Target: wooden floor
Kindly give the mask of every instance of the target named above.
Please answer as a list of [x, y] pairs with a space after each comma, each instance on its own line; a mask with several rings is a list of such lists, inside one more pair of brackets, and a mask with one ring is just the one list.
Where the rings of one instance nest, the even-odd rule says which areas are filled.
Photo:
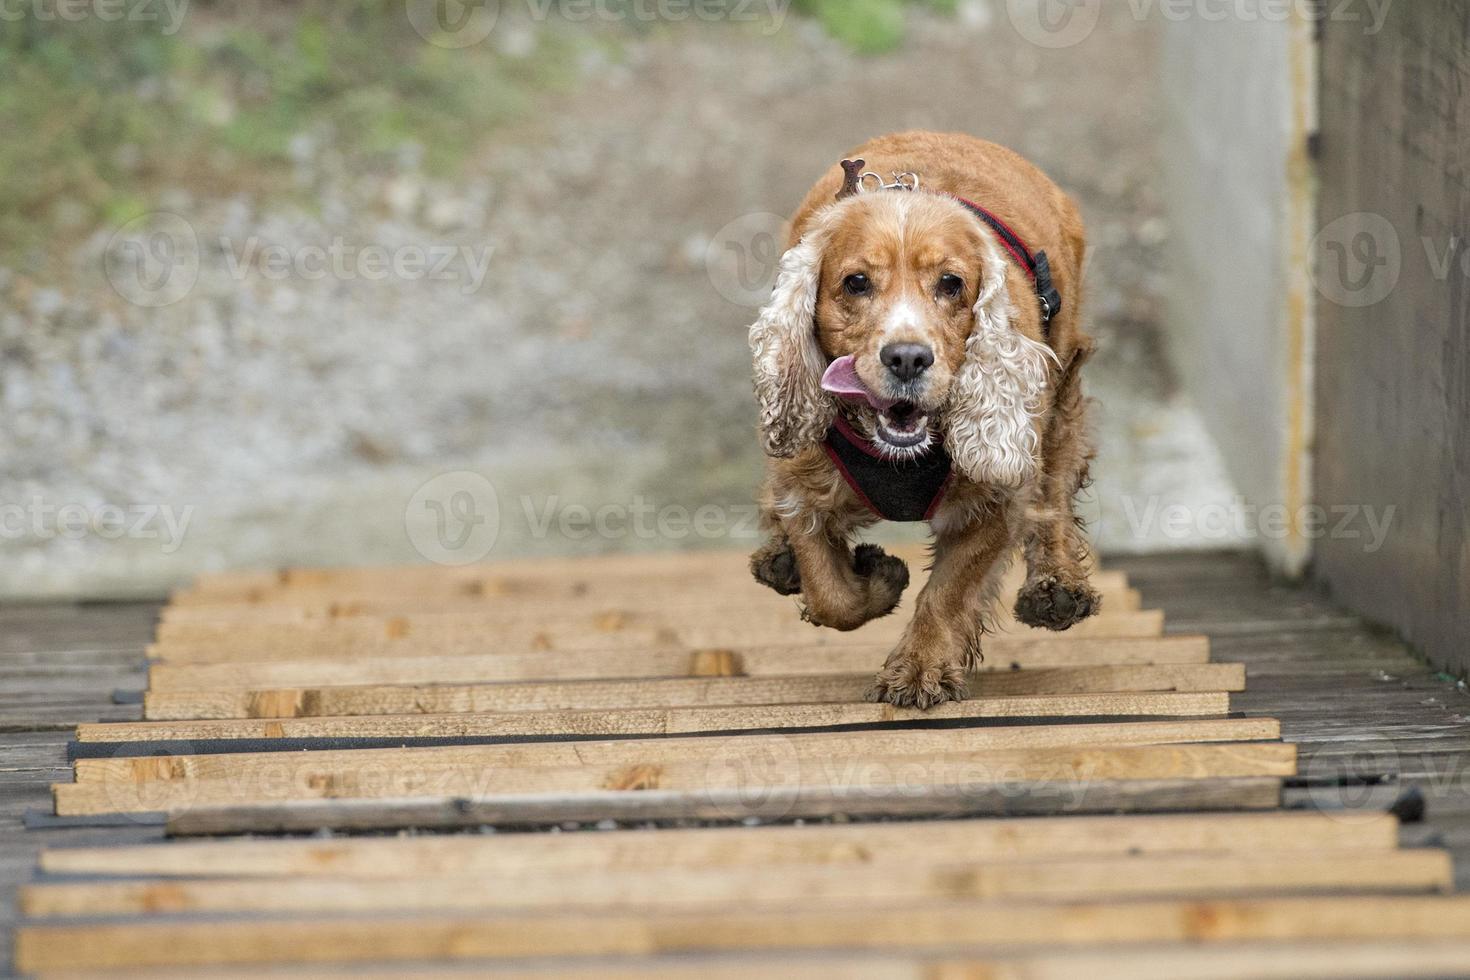
[[[748, 652], [739, 663], [747, 707], [713, 708], [731, 700], [714, 693], [732, 670], [720, 657], [691, 665], [689, 680], [661, 685], [663, 704], [628, 708], [639, 691], [637, 680], [621, 679], [618, 656], [607, 654], [602, 682], [579, 688], [583, 703], [527, 713], [535, 729], [505, 728], [504, 715], [484, 716], [486, 692], [458, 676], [466, 656], [424, 657], [407, 665], [437, 687], [413, 689], [415, 698], [445, 698], [443, 705], [415, 704], [416, 712], [432, 711], [440, 727], [404, 729], [388, 722], [403, 715], [394, 700], [404, 689], [374, 688], [371, 673], [352, 680], [316, 680], [307, 668], [322, 652], [319, 639], [278, 620], [261, 626], [302, 645], [260, 664], [264, 679], [283, 678], [275, 687], [299, 690], [307, 684], [355, 683], [361, 692], [351, 711], [315, 690], [309, 706], [299, 696], [281, 712], [269, 704], [230, 702], [211, 678], [231, 668], [212, 653], [222, 642], [206, 620], [173, 617], [164, 636], [184, 661], [173, 676], [155, 668], [149, 706], [153, 729], [82, 728], [78, 754], [86, 756], [89, 738], [98, 749], [78, 764], [78, 784], [59, 788], [53, 804], [51, 785], [73, 779], [66, 749], [78, 724], [140, 720], [140, 704], [112, 702], [114, 689], [141, 691], [146, 684], [146, 646], [154, 637], [159, 607], [146, 604], [14, 607], [0, 611], [0, 962], [10, 964], [16, 885], [33, 878], [41, 846], [113, 845], [160, 840], [165, 830], [148, 815], [175, 802], [117, 746], [127, 738], [144, 739], [178, 757], [192, 739], [230, 738], [233, 751], [257, 752], [261, 740], [299, 739], [305, 748], [349, 746], [359, 764], [378, 745], [442, 745], [458, 759], [475, 742], [487, 766], [505, 766], [492, 789], [513, 793], [525, 788], [517, 766], [534, 756], [538, 768], [534, 789], [559, 788], [575, 796], [591, 771], [595, 787], [609, 780], [650, 778], [628, 760], [659, 757], [657, 749], [629, 755], [612, 742], [600, 758], [579, 741], [575, 767], [554, 768], [567, 743], [538, 741], [539, 737], [575, 730], [584, 738], [643, 733], [642, 725], [662, 731], [753, 731], [789, 727], [761, 713], [761, 703], [800, 701], [813, 729], [850, 724], [869, 728], [831, 736], [850, 745], [865, 739], [875, 755], [894, 750], [893, 736], [870, 728], [878, 719], [841, 696], [847, 654], [836, 651], [829, 673], [792, 680], [778, 643], [786, 626], [753, 618], [744, 629], [773, 637], [769, 650]], [[1179, 664], [1132, 668], [1100, 677], [1076, 671], [1065, 679], [1076, 699], [1115, 698], [1088, 710], [1126, 727], [1128, 717], [1218, 715], [1215, 690], [1232, 690], [1225, 664], [1244, 663], [1248, 676], [1244, 691], [1228, 695], [1230, 710], [1250, 718], [1278, 719], [1284, 741], [1296, 744], [1295, 775], [1286, 780], [1285, 803], [1292, 808], [1368, 812], [1396, 807], [1412, 815], [1416, 795], [1423, 800], [1427, 816], [1400, 829], [1404, 847], [1438, 847], [1450, 853], [1457, 888], [1470, 891], [1470, 696], [1450, 680], [1435, 675], [1391, 638], [1366, 627], [1310, 593], [1271, 586], [1255, 560], [1233, 554], [1126, 559], [1109, 563], [1142, 593], [1142, 608], [1164, 610], [1167, 634], [1179, 636]], [[1026, 701], [1030, 672], [996, 675], [988, 692], [948, 713], [946, 726], [901, 734], [943, 752], [947, 740], [980, 724], [1000, 734], [1019, 730], [997, 722], [997, 713], [1020, 711], [1033, 718], [1054, 692]], [[1272, 746], [1252, 742], [1247, 756], [1203, 746], [1184, 761], [1235, 779], [1230, 792], [1249, 794], [1252, 774], [1284, 772]], [[178, 832], [260, 829], [261, 813], [232, 811], [225, 795], [216, 800], [194, 798], [196, 826], [176, 825]], [[658, 763], [659, 787], [677, 790], [681, 764], [707, 784], [720, 749], [715, 745], [707, 756], [691, 760], [682, 746]], [[1039, 730], [1001, 735], [1014, 750], [1005, 763], [1046, 773], [1051, 755]], [[402, 882], [388, 893], [355, 884], [350, 895], [303, 892], [298, 900], [348, 902], [357, 909], [406, 899]], [[325, 761], [317, 800], [288, 800], [268, 818], [289, 827], [294, 803], [331, 806], [345, 776]], [[111, 826], [23, 827], [23, 816], [56, 812], [108, 820]], [[654, 875], [641, 893], [635, 879], [618, 881], [609, 903], [653, 901], [668, 882]], [[1046, 962], [1026, 961], [1035, 976], [1096, 970], [1083, 956], [1059, 956]], [[1434, 852], [1395, 852], [1408, 863], [1394, 871], [1407, 882], [1435, 880], [1437, 865], [1416, 861]], [[1165, 976], [1198, 971], [1199, 963], [1183, 963], [1160, 951], [1132, 965]], [[386, 621], [389, 632], [429, 628], [393, 613], [394, 596], [382, 598], [386, 608], [349, 610]], [[504, 812], [439, 814], [420, 807], [409, 820], [443, 819], [454, 826], [506, 817]], [[431, 646], [450, 650], [462, 635], [484, 632], [472, 619], [458, 626], [436, 625]], [[511, 814], [519, 820], [599, 820], [597, 810]], [[995, 643], [991, 653], [1029, 668], [1043, 652]], [[237, 880], [233, 892], [194, 897], [223, 904], [265, 901]], [[1208, 634], [1210, 664], [1194, 664], [1184, 635]], [[931, 886], [946, 895], [964, 894], [964, 886], [914, 877], [918, 898]], [[907, 975], [908, 963], [874, 961], [861, 964], [875, 975]], [[1307, 975], [1308, 949], [1298, 963], [1283, 946], [1282, 975]], [[1365, 964], [1382, 955], [1385, 975], [1393, 975], [1393, 949], [1360, 949]], [[396, 797], [402, 793], [390, 778], [387, 789], [366, 792], [355, 783], [340, 795]], [[1021, 890], [1059, 887], [1029, 876], [993, 886]], [[687, 811], [676, 800], [665, 817], [730, 817], [737, 814]], [[708, 935], [729, 924], [729, 915], [685, 925]], [[1190, 682], [1155, 695], [1159, 670]], [[1226, 869], [1202, 863], [1193, 875], [1244, 874], [1238, 861]], [[635, 619], [605, 625], [636, 640], [643, 625]], [[455, 942], [504, 943], [506, 936], [467, 936], [462, 922]], [[546, 699], [549, 690], [516, 684], [516, 698]], [[1145, 764], [1149, 748], [1142, 746], [1098, 761], [1115, 766], [1131, 751]], [[423, 896], [423, 908], [483, 899]], [[499, 729], [465, 728], [465, 718], [495, 717]], [[728, 886], [728, 876], [718, 881], [691, 880], [683, 887], [709, 889]], [[232, 771], [265, 758], [258, 755], [227, 757]], [[344, 811], [332, 815], [333, 826], [347, 826], [362, 816]], [[416, 778], [433, 777], [434, 758], [424, 754]], [[232, 624], [235, 641], [245, 642], [254, 627]], [[499, 652], [494, 669], [514, 670], [513, 658]], [[1342, 862], [1310, 873], [1349, 875]], [[208, 755], [188, 754], [188, 766], [210, 766]], [[817, 933], [836, 925], [814, 920], [803, 927]], [[56, 902], [99, 900], [57, 892]], [[645, 809], [627, 816], [640, 821], [661, 815]], [[1104, 635], [1085, 639], [1104, 651], [1110, 639]], [[806, 752], [775, 741], [779, 769], [781, 752]], [[814, 895], [831, 884], [815, 879], [806, 886]], [[208, 730], [189, 727], [200, 717], [214, 718]], [[112, 892], [107, 901], [126, 903], [139, 898]], [[281, 714], [297, 717], [293, 723], [259, 721]], [[535, 902], [531, 883], [516, 901]], [[850, 812], [851, 807], [828, 800], [825, 809]], [[1079, 870], [1065, 867], [1058, 872], [1075, 883]], [[351, 922], [343, 922], [342, 942], [351, 942]], [[1118, 808], [1150, 808], [1124, 798]], [[440, 624], [457, 614], [449, 601]], [[1138, 613], [1129, 628], [1149, 628]], [[714, 626], [704, 640], [725, 640]], [[1065, 931], [1070, 925], [1059, 919], [1048, 928]], [[892, 882], [868, 882], [874, 888], [893, 888]], [[351, 716], [345, 729], [333, 715]], [[353, 637], [354, 651], [370, 641]], [[742, 803], [754, 818], [767, 815]], [[532, 646], [540, 636], [530, 625]]]

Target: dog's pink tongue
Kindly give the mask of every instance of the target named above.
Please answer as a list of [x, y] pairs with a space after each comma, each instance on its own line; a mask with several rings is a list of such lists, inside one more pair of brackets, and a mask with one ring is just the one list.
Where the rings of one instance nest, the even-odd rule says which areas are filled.
[[866, 400], [870, 406], [879, 411], [885, 411], [893, 406], [898, 400], [882, 398], [871, 391], [862, 381], [857, 374], [853, 355], [848, 355], [835, 359], [826, 370], [821, 381], [821, 386], [823, 390], [841, 397]]

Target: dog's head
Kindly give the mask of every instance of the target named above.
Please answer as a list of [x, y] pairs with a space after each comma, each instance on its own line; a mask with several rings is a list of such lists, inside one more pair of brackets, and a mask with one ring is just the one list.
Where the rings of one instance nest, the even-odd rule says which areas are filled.
[[864, 433], [883, 454], [899, 460], [927, 452], [940, 432], [958, 469], [977, 482], [1019, 486], [1036, 474], [1040, 438], [1035, 420], [1042, 408], [1051, 348], [1022, 334], [1006, 282], [1007, 260], [989, 228], [960, 203], [940, 195], [902, 191], [883, 191], [850, 196], [818, 211], [800, 241], [783, 255], [774, 295], [749, 331], [765, 449], [772, 456], [792, 456], [821, 441], [837, 412], [837, 397], [845, 398]]

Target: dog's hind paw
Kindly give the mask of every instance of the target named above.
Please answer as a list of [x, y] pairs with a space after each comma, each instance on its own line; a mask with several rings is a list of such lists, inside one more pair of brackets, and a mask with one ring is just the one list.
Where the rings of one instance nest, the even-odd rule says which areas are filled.
[[781, 548], [758, 551], [751, 559], [751, 571], [756, 580], [784, 596], [799, 594], [802, 588], [799, 570], [794, 552], [789, 546]]
[[1065, 630], [1098, 612], [1101, 606], [1101, 597], [1084, 581], [1066, 585], [1054, 576], [1046, 576], [1027, 583], [1018, 594], [1014, 609], [1016, 618], [1026, 625], [1058, 631]]

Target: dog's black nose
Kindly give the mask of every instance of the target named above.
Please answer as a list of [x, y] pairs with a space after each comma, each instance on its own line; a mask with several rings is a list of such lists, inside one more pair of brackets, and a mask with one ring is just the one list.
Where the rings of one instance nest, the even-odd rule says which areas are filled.
[[905, 383], [917, 378], [935, 362], [932, 350], [927, 346], [915, 343], [886, 344], [880, 351], [880, 360], [896, 378]]

